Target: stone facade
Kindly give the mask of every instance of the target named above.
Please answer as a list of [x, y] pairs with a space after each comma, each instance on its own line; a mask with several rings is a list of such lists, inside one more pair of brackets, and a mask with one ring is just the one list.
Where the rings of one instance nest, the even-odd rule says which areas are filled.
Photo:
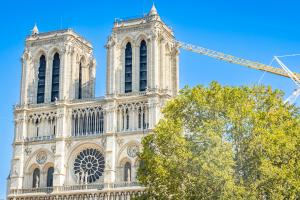
[[[39, 33], [36, 26], [31, 35], [27, 37], [25, 50], [21, 60], [22, 64], [22, 74], [20, 100], [20, 104], [15, 106], [14, 110], [15, 122], [15, 135], [13, 145], [13, 157], [11, 163], [11, 171], [8, 180], [8, 199], [127, 199], [142, 192], [144, 188], [136, 183], [136, 174], [139, 163], [136, 154], [141, 148], [141, 139], [152, 130], [161, 117], [160, 110], [167, 100], [178, 93], [178, 51], [172, 30], [161, 20], [154, 6], [148, 14], [140, 18], [115, 21], [111, 34], [107, 42], [106, 97], [94, 97], [96, 64], [91, 44], [71, 29], [43, 33]], [[53, 81], [59, 80], [59, 92], [53, 101], [54, 86]], [[41, 69], [41, 57], [45, 57], [45, 70]], [[59, 76], [52, 66], [59, 64]], [[131, 47], [130, 54], [126, 54], [128, 46]], [[37, 102], [39, 94], [43, 102]], [[142, 65], [147, 67], [141, 72]], [[144, 47], [141, 51], [142, 40]], [[142, 88], [145, 83], [146, 87]]]

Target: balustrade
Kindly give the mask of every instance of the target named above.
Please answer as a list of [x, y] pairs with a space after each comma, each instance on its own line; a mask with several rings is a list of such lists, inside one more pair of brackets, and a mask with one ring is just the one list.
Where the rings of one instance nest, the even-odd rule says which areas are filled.
[[35, 188], [15, 189], [11, 189], [9, 193], [11, 195], [25, 194], [34, 193], [43, 193], [62, 192], [72, 191], [81, 190], [94, 190], [92, 189], [100, 190], [104, 189], [113, 188], [118, 189], [116, 188], [131, 187], [141, 187], [141, 185], [136, 182], [116, 182], [118, 183], [102, 184], [89, 184], [71, 185], [57, 186], [53, 187]]

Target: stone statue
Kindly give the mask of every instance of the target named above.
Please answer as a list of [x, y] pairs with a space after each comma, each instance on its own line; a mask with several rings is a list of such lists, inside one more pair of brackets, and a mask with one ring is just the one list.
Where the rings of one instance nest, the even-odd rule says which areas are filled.
[[85, 184], [89, 183], [88, 182], [88, 171], [86, 171], [85, 174], [85, 178], [84, 181], [85, 179]]
[[36, 181], [35, 188], [38, 188], [39, 186], [39, 176], [36, 176]]
[[80, 184], [80, 173], [76, 173], [75, 175], [77, 179], [77, 184]]
[[131, 171], [128, 167], [127, 172], [127, 182], [131, 182]]
[[80, 184], [83, 184], [84, 182], [84, 175], [85, 177], [84, 170], [82, 169], [80, 169], [80, 175], [81, 181], [80, 179]]

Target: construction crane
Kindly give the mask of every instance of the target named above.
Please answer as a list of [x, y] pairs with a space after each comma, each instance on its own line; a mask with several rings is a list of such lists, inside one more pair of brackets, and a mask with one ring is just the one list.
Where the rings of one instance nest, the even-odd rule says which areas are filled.
[[289, 98], [284, 101], [287, 102], [293, 103], [300, 94], [300, 74], [298, 73], [293, 72], [286, 67], [276, 56], [274, 58], [279, 64], [282, 68], [278, 68], [266, 65], [258, 62], [254, 62], [246, 59], [240, 58], [230, 55], [219, 52], [205, 48], [182, 42], [178, 41], [175, 41], [178, 46], [179, 47], [184, 49], [190, 51], [203, 55], [204, 55], [228, 62], [236, 64], [250, 68], [274, 74], [292, 79], [296, 84], [298, 87]]
[[[178, 41], [176, 41], [178, 47], [182, 48], [186, 50], [211, 57], [221, 60], [227, 61], [227, 62], [236, 64], [248, 67], [254, 69], [263, 71], [282, 76], [290, 78], [290, 75], [284, 70], [280, 68], [277, 68], [263, 64], [258, 62], [254, 62], [246, 59], [240, 58], [230, 55], [219, 52], [202, 47], [197, 46]], [[290, 72], [299, 79], [300, 79], [300, 74], [294, 72]]]
[[279, 56], [274, 56], [274, 60], [278, 61], [277, 62], [282, 68], [289, 76], [295, 84], [296, 84], [297, 88], [285, 101], [286, 104], [286, 102], [293, 103], [294, 103], [300, 94], [300, 81], [298, 77], [279, 59]]

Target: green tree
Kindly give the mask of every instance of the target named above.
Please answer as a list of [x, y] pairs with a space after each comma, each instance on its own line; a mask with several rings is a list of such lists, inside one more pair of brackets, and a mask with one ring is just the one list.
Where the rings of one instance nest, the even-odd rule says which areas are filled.
[[223, 87], [214, 81], [209, 87], [197, 86], [193, 88], [184, 88], [177, 97], [169, 101], [163, 110], [164, 117], [158, 124], [152, 134], [147, 135], [142, 141], [143, 149], [139, 156], [141, 160], [141, 165], [138, 172], [138, 181], [147, 187], [146, 192], [140, 199], [277, 199], [300, 199], [300, 119], [298, 109], [292, 105], [284, 104], [282, 100], [283, 93], [277, 90], [272, 91], [270, 87], [259, 86], [251, 87]]

